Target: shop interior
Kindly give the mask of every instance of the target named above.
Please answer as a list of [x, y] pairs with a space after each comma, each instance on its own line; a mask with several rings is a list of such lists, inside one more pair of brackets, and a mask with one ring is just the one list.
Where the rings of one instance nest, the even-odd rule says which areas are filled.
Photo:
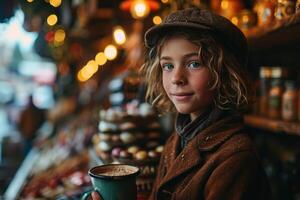
[[148, 28], [160, 24], [166, 15], [173, 11], [193, 6], [209, 9], [229, 19], [242, 30], [248, 40], [249, 56], [247, 67], [249, 77], [256, 95], [253, 104], [244, 117], [244, 121], [258, 150], [271, 186], [273, 200], [300, 200], [300, 70], [300, 0], [294, 0], [56, 0], [12, 0], [0, 2], [0, 170], [0, 199], [8, 200], [21, 199], [55, 199], [59, 200], [80, 199], [83, 193], [91, 189], [91, 181], [87, 172], [93, 166], [110, 163], [124, 163], [138, 166], [141, 171], [137, 179], [138, 200], [148, 199], [155, 176], [160, 156], [167, 138], [174, 130], [174, 114], [161, 114], [145, 100], [145, 85], [139, 71], [145, 59], [144, 34]]

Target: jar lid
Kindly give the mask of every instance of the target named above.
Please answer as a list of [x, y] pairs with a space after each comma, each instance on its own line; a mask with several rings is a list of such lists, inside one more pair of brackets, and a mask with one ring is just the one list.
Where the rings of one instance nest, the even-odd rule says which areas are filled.
[[260, 78], [270, 78], [272, 73], [271, 67], [266, 66], [262, 66], [260, 69]]
[[274, 78], [281, 78], [282, 76], [282, 68], [280, 67], [274, 67], [272, 68], [271, 77]]

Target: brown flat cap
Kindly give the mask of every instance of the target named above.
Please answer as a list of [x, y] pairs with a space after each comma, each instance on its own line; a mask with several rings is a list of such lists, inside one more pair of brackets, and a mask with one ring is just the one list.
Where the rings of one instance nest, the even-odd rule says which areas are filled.
[[192, 7], [194, 8], [190, 8], [174, 12], [167, 16], [161, 24], [151, 27], [145, 34], [145, 43], [146, 47], [151, 48], [158, 42], [161, 37], [168, 34], [168, 30], [173, 27], [178, 28], [185, 28], [183, 27], [191, 28], [197, 30], [206, 30], [215, 33], [222, 42], [224, 46], [231, 50], [238, 60], [242, 65], [246, 64], [247, 60], [248, 48], [247, 41], [243, 33], [229, 20], [208, 10]]

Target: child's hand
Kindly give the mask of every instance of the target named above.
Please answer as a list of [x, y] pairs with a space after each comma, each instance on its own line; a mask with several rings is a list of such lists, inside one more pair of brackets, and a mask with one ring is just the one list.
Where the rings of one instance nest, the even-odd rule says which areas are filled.
[[91, 194], [92, 198], [92, 200], [103, 200], [97, 192], [93, 191]]

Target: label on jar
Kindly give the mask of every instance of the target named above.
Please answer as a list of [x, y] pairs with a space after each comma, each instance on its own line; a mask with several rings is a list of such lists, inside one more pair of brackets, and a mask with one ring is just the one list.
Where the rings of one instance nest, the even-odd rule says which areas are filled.
[[281, 100], [280, 96], [270, 96], [269, 99], [269, 117], [272, 118], [280, 118], [281, 110]]
[[297, 102], [295, 98], [283, 98], [282, 107], [282, 119], [284, 120], [291, 121], [296, 120], [297, 114]]

